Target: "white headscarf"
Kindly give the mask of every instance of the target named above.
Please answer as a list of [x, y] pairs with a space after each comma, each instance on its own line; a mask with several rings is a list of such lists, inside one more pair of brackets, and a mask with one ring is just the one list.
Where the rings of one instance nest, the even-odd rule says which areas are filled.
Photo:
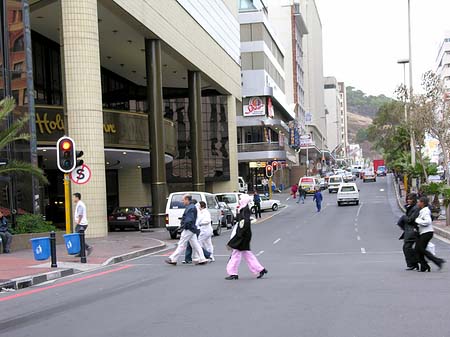
[[248, 194], [244, 194], [240, 196], [239, 205], [239, 209], [243, 209], [244, 208], [251, 202], [252, 199]]

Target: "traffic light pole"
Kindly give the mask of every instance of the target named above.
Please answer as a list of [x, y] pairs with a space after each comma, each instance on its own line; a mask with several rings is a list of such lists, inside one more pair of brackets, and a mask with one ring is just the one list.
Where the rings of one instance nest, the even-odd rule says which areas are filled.
[[273, 191], [272, 187], [273, 177], [271, 177], [273, 176], [269, 177], [269, 184], [268, 182], [269, 188], [269, 199], [272, 199]]
[[70, 187], [70, 178], [68, 173], [64, 173], [64, 186], [65, 206], [65, 214], [66, 230], [66, 234], [70, 234], [72, 232], [71, 229], [71, 208]]

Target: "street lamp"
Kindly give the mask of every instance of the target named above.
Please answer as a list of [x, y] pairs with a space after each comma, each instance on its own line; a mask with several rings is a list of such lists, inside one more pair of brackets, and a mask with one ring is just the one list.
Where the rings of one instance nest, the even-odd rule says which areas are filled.
[[[403, 79], [403, 84], [405, 87], [406, 89], [406, 64], [409, 64], [409, 59], [401, 59], [397, 61], [398, 64], [402, 64], [403, 66], [403, 75], [404, 81]], [[405, 95], [404, 110], [405, 118], [405, 122], [406, 122], [408, 118], [407, 113], [407, 108], [406, 103], [407, 95]]]

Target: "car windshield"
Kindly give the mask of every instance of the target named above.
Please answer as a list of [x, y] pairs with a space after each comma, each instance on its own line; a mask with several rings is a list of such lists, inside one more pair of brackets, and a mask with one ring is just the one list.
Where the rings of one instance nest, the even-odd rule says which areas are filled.
[[219, 202], [223, 202], [228, 204], [229, 203], [237, 203], [237, 198], [235, 194], [221, 194], [216, 196]]
[[118, 207], [120, 208], [116, 208], [113, 213], [119, 213], [130, 214], [135, 212], [135, 208], [129, 207]]
[[329, 180], [330, 183], [342, 182], [342, 178], [340, 177], [331, 177]]
[[[185, 207], [183, 203], [183, 200], [184, 194], [176, 194], [172, 196], [172, 198], [170, 208], [173, 209], [184, 209]], [[202, 199], [200, 194], [192, 194], [192, 197], [194, 200], [201, 201]]]
[[341, 192], [355, 192], [356, 190], [354, 186], [344, 186], [341, 188]]

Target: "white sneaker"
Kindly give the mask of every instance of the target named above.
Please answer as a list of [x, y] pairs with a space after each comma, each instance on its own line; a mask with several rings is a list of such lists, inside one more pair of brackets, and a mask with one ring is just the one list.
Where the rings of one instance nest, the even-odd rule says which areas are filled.
[[210, 260], [211, 262], [215, 262], [215, 260], [214, 256], [210, 256]]

